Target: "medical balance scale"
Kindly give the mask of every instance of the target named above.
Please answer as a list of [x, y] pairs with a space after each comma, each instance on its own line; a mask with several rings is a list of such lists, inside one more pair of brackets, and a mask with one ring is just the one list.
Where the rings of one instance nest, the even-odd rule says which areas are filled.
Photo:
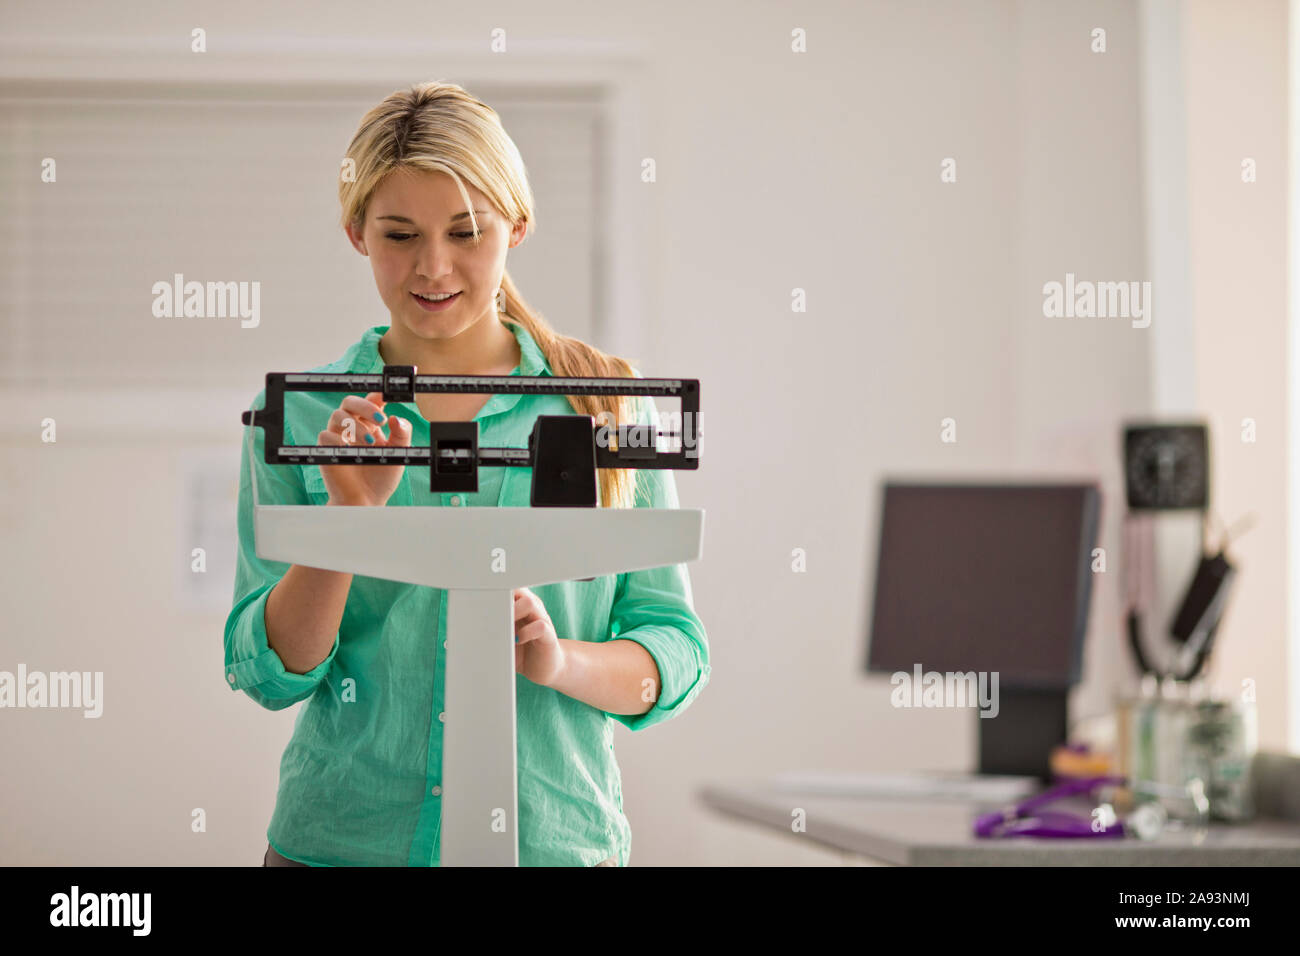
[[[243, 411], [242, 423], [263, 428], [266, 464], [396, 465], [429, 467], [431, 492], [478, 492], [478, 467], [532, 467], [530, 506], [473, 508], [259, 505], [251, 426], [247, 431], [253, 499], [256, 554], [265, 559], [444, 589], [448, 603], [441, 845], [443, 866], [518, 866], [514, 590], [699, 560], [702, 552], [703, 509], [597, 508], [596, 468], [698, 469], [700, 384], [696, 379], [417, 375], [416, 366], [384, 365], [382, 374], [267, 373], [264, 408]], [[681, 402], [680, 431], [658, 431], [658, 424], [597, 425], [589, 415], [538, 415], [526, 449], [480, 447], [478, 422], [431, 422], [429, 447], [351, 447], [284, 444], [284, 397], [290, 391], [382, 393], [385, 402], [414, 403], [416, 393], [608, 395], [677, 398]], [[677, 437], [678, 451], [659, 450], [659, 436]]]

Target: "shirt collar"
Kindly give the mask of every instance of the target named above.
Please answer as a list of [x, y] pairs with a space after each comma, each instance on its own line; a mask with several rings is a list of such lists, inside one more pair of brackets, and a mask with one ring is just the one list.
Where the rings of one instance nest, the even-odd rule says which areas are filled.
[[554, 376], [548, 361], [533, 338], [521, 323], [509, 323], [508, 325], [515, 334], [521, 350], [521, 359], [519, 367], [519, 374], [523, 376]]

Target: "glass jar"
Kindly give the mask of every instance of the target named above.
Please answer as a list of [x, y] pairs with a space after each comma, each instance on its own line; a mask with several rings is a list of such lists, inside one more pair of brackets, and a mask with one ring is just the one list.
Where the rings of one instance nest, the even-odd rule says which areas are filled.
[[1160, 685], [1145, 681], [1138, 696], [1118, 703], [1120, 753], [1119, 772], [1128, 778], [1134, 803], [1160, 799], [1172, 820], [1198, 827], [1212, 819], [1227, 822], [1249, 821], [1254, 815], [1250, 767], [1257, 747], [1257, 716], [1253, 701], [1205, 698], [1186, 684], [1168, 681]]
[[1257, 710], [1253, 701], [1205, 699], [1189, 704], [1184, 747], [1184, 779], [1198, 778], [1204, 781], [1211, 817], [1216, 820], [1238, 822], [1252, 819], [1255, 811], [1252, 791], [1251, 762], [1257, 747]]

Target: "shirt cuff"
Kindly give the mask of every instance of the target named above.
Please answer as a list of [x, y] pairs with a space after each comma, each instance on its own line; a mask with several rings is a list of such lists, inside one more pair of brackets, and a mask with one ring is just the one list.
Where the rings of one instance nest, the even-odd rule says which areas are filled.
[[233, 690], [242, 690], [264, 707], [273, 710], [283, 709], [311, 695], [325, 677], [339, 649], [339, 634], [335, 635], [333, 645], [327, 657], [317, 666], [303, 674], [288, 671], [277, 653], [269, 645], [265, 625], [266, 605], [273, 587], [269, 587], [236, 616], [233, 630], [227, 637], [225, 674], [227, 685]]
[[644, 647], [654, 660], [659, 672], [660, 682], [659, 695], [653, 706], [646, 713], [637, 715], [609, 714], [615, 720], [634, 731], [644, 729], [667, 720], [683, 712], [707, 684], [710, 676], [710, 665], [700, 661], [696, 644], [679, 628], [662, 625], [643, 625], [618, 634], [612, 639], [633, 641]]

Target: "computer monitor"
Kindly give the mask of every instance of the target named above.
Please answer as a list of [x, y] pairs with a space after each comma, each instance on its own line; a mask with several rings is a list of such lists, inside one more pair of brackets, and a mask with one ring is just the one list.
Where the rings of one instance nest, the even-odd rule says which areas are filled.
[[1079, 681], [1093, 578], [1092, 560], [1098, 532], [1101, 493], [1096, 484], [930, 484], [887, 481], [882, 485], [875, 586], [868, 612], [870, 623], [866, 669], [874, 673], [997, 673], [999, 705], [996, 717], [980, 719], [980, 772], [1046, 775], [1051, 746], [1064, 740], [1068, 723], [1065, 705], [1068, 688]]

